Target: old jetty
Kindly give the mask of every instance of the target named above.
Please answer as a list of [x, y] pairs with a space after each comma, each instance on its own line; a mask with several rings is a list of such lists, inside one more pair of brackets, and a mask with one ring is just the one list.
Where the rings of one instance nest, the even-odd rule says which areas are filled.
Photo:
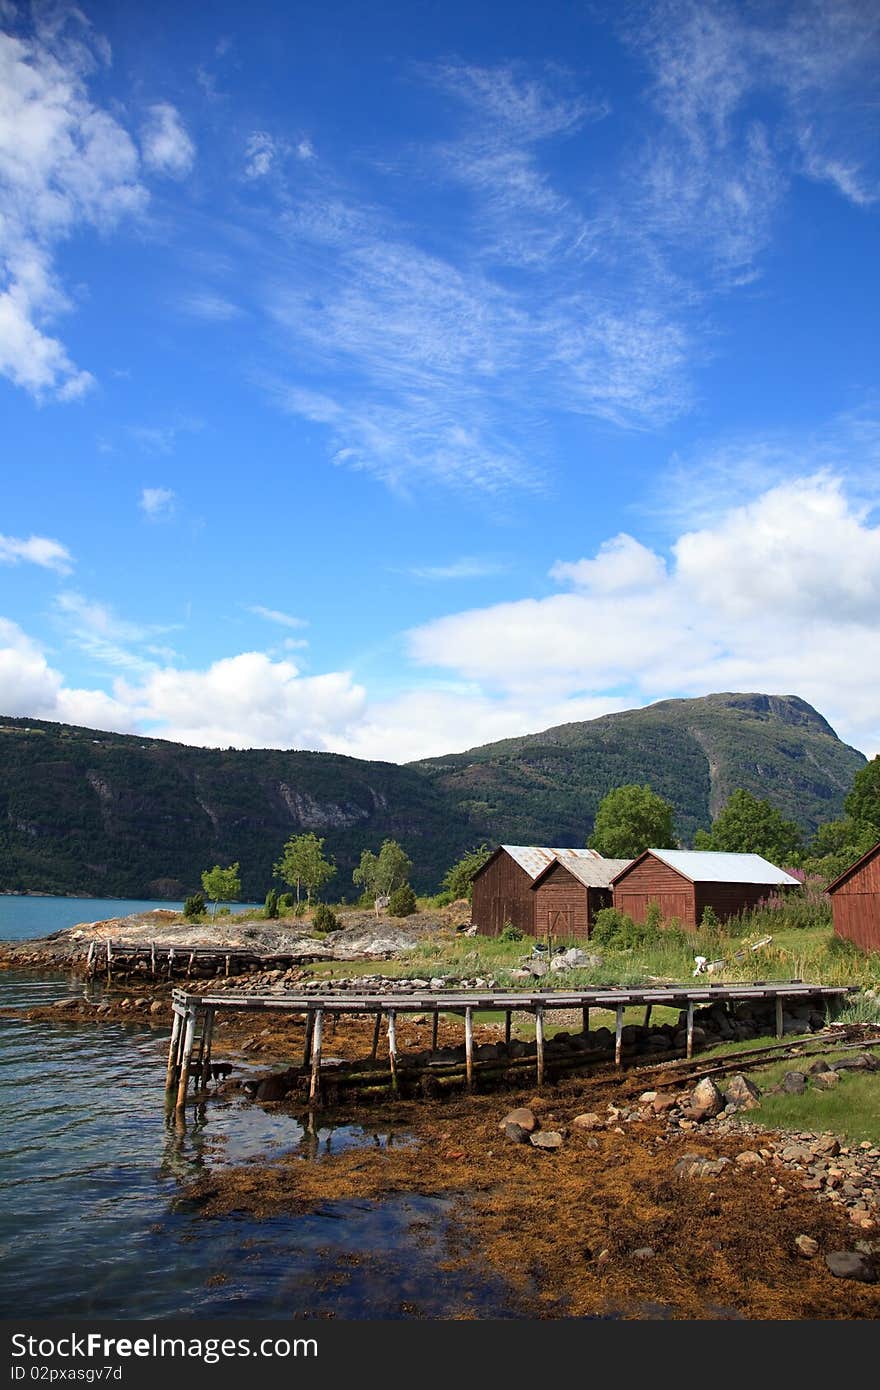
[[693, 1056], [695, 1007], [706, 1004], [732, 1006], [748, 1001], [768, 1003], [774, 1008], [777, 1037], [783, 1035], [783, 1010], [787, 1001], [807, 1001], [819, 1006], [847, 995], [850, 988], [793, 981], [757, 981], [747, 984], [672, 985], [642, 989], [606, 988], [520, 992], [432, 990], [428, 992], [402, 991], [322, 993], [286, 992], [279, 994], [234, 996], [173, 990], [174, 1019], [168, 1057], [166, 1087], [168, 1098], [179, 1110], [185, 1106], [190, 1080], [202, 1091], [211, 1075], [211, 1057], [215, 1015], [225, 1011], [282, 1013], [305, 1021], [305, 1040], [302, 1066], [309, 1079], [309, 1100], [320, 1099], [324, 1019], [346, 1015], [373, 1016], [371, 1062], [376, 1062], [383, 1020], [386, 1028], [390, 1085], [396, 1090], [401, 1059], [397, 1043], [396, 1021], [399, 1015], [419, 1013], [432, 1016], [432, 1051], [436, 1051], [439, 1015], [461, 1015], [464, 1024], [465, 1076], [468, 1087], [473, 1085], [475, 1065], [474, 1016], [478, 1013], [499, 1012], [505, 1017], [505, 1043], [510, 1046], [512, 1013], [532, 1013], [535, 1023], [535, 1066], [538, 1085], [543, 1084], [545, 1073], [545, 1023], [548, 1013], [581, 1010], [584, 1038], [589, 1036], [589, 1011], [594, 1008], [615, 1011], [614, 1058], [618, 1066], [622, 1065], [624, 1016], [626, 1007], [645, 1007], [645, 1027], [655, 1006], [677, 1007], [685, 1013], [686, 1057]]

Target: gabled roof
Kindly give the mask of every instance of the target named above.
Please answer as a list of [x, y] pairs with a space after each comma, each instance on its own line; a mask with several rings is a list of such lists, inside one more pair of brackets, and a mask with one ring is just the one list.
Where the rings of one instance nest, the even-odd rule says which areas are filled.
[[562, 855], [579, 860], [596, 860], [601, 857], [596, 851], [589, 849], [560, 849], [536, 846], [501, 845], [483, 868], [481, 872], [504, 850], [533, 880]]
[[[757, 854], [735, 853], [708, 851], [689, 851], [649, 848], [631, 864], [639, 863], [649, 854], [660, 860], [692, 882], [731, 883], [753, 884], [763, 886], [799, 886], [799, 881]], [[615, 878], [614, 883], [627, 871], [622, 870]]]
[[585, 886], [606, 888], [610, 886], [614, 877], [625, 869], [631, 861], [627, 859], [611, 859], [599, 857], [586, 858], [580, 850], [556, 850], [554, 859], [538, 874], [531, 887], [535, 890], [557, 864], [561, 865]]
[[855, 872], [875, 857], [880, 849], [880, 841], [834, 879], [828, 885], [826, 890], [829, 894], [835, 891]]

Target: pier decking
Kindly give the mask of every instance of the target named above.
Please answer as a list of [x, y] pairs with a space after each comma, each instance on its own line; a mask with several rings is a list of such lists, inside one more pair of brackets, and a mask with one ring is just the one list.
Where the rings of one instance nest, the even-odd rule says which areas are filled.
[[114, 976], [140, 974], [153, 979], [182, 977], [227, 977], [253, 971], [277, 968], [286, 969], [329, 957], [331, 953], [318, 950], [260, 951], [252, 948], [231, 946], [227, 947], [118, 942], [108, 939], [90, 942], [85, 971], [87, 979], [102, 974], [110, 981]]
[[169, 1049], [166, 1088], [178, 1108], [184, 1107], [191, 1075], [202, 1089], [210, 1074], [214, 1021], [217, 1011], [266, 1012], [305, 1016], [304, 1070], [309, 1073], [309, 1097], [313, 1102], [319, 1098], [325, 1016], [374, 1015], [371, 1059], [376, 1060], [383, 1017], [386, 1023], [391, 1086], [396, 1090], [400, 1056], [397, 1045], [396, 1023], [398, 1015], [416, 1013], [432, 1015], [432, 1050], [436, 1050], [440, 1014], [462, 1015], [464, 1021], [465, 1073], [468, 1086], [474, 1084], [474, 1014], [499, 1011], [505, 1015], [505, 1044], [510, 1045], [512, 1013], [525, 1012], [534, 1014], [536, 1039], [535, 1065], [538, 1085], [543, 1084], [545, 1072], [545, 1017], [554, 1011], [580, 1009], [585, 1036], [589, 1031], [589, 1012], [595, 1007], [616, 1013], [614, 1057], [617, 1066], [622, 1064], [623, 1018], [626, 1007], [645, 1007], [645, 1027], [655, 1006], [664, 1005], [686, 1011], [686, 1057], [693, 1055], [694, 1010], [698, 1004], [774, 1001], [777, 1037], [782, 1037], [784, 1002], [794, 1000], [822, 1001], [847, 995], [851, 988], [792, 981], [757, 981], [747, 984], [672, 985], [638, 989], [594, 988], [583, 990], [489, 991], [447, 991], [319, 992], [285, 991], [277, 994], [236, 996], [173, 990], [174, 1023]]

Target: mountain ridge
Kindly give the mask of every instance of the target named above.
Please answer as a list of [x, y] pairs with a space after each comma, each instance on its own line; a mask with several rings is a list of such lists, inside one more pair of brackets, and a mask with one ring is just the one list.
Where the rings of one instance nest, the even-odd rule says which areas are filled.
[[272, 881], [272, 867], [287, 836], [314, 829], [340, 866], [327, 895], [354, 897], [351, 872], [364, 848], [378, 849], [383, 838], [399, 839], [414, 862], [413, 883], [420, 890], [435, 889], [448, 865], [479, 840], [583, 846], [602, 795], [624, 782], [648, 782], [676, 807], [676, 833], [685, 844], [714, 817], [736, 785], [768, 798], [810, 834], [821, 821], [836, 818], [864, 755], [841, 742], [825, 718], [800, 697], [726, 692], [690, 699], [668, 700], [408, 764], [362, 760], [340, 754], [278, 749], [204, 749], [145, 735], [119, 734], [21, 717], [0, 717], [0, 891], [78, 892], [96, 896], [179, 897], [198, 888], [201, 871], [214, 863], [240, 862], [244, 897], [261, 897]]

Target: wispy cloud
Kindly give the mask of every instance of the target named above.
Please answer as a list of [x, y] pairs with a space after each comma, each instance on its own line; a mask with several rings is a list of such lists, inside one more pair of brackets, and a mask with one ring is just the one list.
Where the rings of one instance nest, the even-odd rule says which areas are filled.
[[243, 316], [244, 311], [241, 307], [224, 296], [207, 291], [189, 293], [180, 300], [178, 306], [183, 312], [196, 318], [215, 323], [230, 322]]
[[157, 103], [150, 107], [141, 128], [141, 146], [145, 165], [154, 172], [175, 179], [182, 179], [189, 173], [195, 160], [195, 146], [184, 125], [178, 111], [170, 103]]
[[139, 505], [148, 520], [154, 521], [168, 520], [174, 515], [176, 494], [172, 489], [160, 487], [142, 489]]
[[284, 611], [260, 605], [245, 605], [247, 611], [271, 623], [292, 629], [301, 628], [308, 625], [306, 620], [289, 614]]
[[62, 575], [68, 574], [73, 570], [74, 561], [69, 549], [57, 541], [49, 538], [33, 535], [26, 539], [0, 535], [0, 563], [17, 564], [23, 562], [30, 563], [53, 570]]
[[415, 578], [440, 581], [489, 577], [506, 572], [509, 566], [498, 561], [473, 557], [462, 557], [446, 565], [410, 567], [406, 572]]
[[[68, 642], [86, 654], [103, 670], [122, 670], [145, 676], [157, 668], [155, 639], [175, 630], [171, 626], [137, 623], [121, 618], [110, 605], [88, 598], [75, 590], [65, 590], [55, 598], [54, 608], [56, 619]], [[164, 647], [159, 647], [164, 655], [174, 654]]]

